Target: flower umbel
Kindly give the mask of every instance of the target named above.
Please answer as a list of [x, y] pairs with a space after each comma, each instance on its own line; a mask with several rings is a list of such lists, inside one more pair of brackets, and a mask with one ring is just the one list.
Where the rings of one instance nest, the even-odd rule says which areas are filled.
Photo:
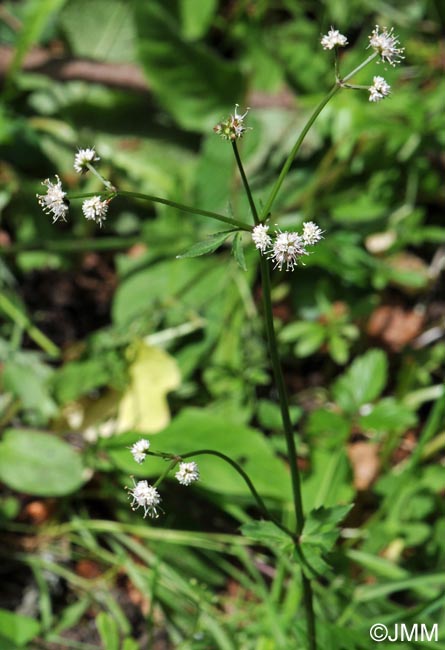
[[45, 213], [48, 214], [52, 213], [53, 217], [53, 224], [59, 219], [66, 221], [66, 215], [69, 208], [69, 204], [67, 199], [65, 199], [66, 195], [62, 188], [62, 184], [58, 175], [54, 176], [58, 182], [54, 183], [47, 179], [41, 183], [47, 187], [47, 191], [45, 195], [36, 195], [39, 203]]
[[331, 50], [337, 46], [342, 47], [346, 46], [348, 42], [346, 37], [332, 27], [331, 28], [326, 36], [324, 35], [321, 40], [321, 44], [324, 50], [328, 50], [327, 49]]
[[385, 80], [382, 76], [374, 76], [373, 81], [373, 85], [368, 88], [370, 93], [369, 100], [371, 102], [377, 102], [383, 99], [389, 95], [391, 87]]
[[303, 232], [302, 237], [304, 244], [310, 246], [314, 245], [318, 242], [323, 238], [323, 231], [315, 223], [310, 221], [303, 224]]
[[102, 201], [99, 195], [94, 197], [87, 199], [83, 202], [82, 208], [84, 215], [87, 220], [93, 220], [101, 226], [102, 226], [102, 222], [106, 219], [106, 215], [108, 208], [109, 200]]
[[161, 502], [161, 498], [156, 488], [148, 484], [148, 483], [145, 479], [134, 484], [134, 488], [128, 491], [133, 500], [131, 504], [132, 509], [135, 510], [140, 507], [142, 507], [144, 511], [144, 518], [148, 515], [153, 518], [159, 518], [157, 508]]
[[74, 168], [77, 173], [85, 173], [89, 170], [88, 165], [100, 160], [100, 157], [96, 155], [94, 148], [88, 148], [84, 149], [79, 149], [74, 159]]
[[274, 268], [277, 268], [281, 271], [285, 265], [286, 271], [292, 271], [297, 264], [301, 256], [308, 254], [305, 248], [303, 238], [295, 232], [279, 232], [268, 257], [274, 261]]
[[180, 463], [178, 472], [176, 472], [175, 477], [181, 485], [189, 486], [192, 482], [199, 480], [199, 472], [198, 465], [194, 462], [184, 462]]
[[145, 459], [150, 446], [150, 442], [145, 439], [141, 439], [133, 444], [130, 449], [134, 459], [140, 465]]
[[254, 242], [257, 249], [264, 253], [267, 248], [271, 246], [272, 242], [271, 238], [268, 234], [269, 226], [262, 224], [258, 224], [253, 228], [252, 235], [252, 239]]
[[399, 43], [399, 39], [393, 34], [393, 27], [389, 31], [382, 27], [382, 31], [380, 34], [380, 28], [377, 24], [369, 37], [369, 47], [372, 47], [380, 56], [383, 61], [387, 61], [390, 65], [394, 66], [399, 63], [404, 59], [403, 53], [405, 49], [398, 47]]
[[244, 114], [238, 114], [237, 110], [240, 105], [236, 104], [234, 114], [232, 114], [225, 120], [217, 124], [213, 129], [216, 134], [221, 135], [222, 138], [229, 141], [233, 141], [242, 137], [245, 132], [249, 127], [244, 126], [244, 120], [249, 110], [248, 107]]

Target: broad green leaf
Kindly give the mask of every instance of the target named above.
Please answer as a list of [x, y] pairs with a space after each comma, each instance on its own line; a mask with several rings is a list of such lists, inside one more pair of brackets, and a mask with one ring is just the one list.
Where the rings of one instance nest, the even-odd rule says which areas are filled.
[[135, 430], [144, 433], [151, 433], [159, 431], [167, 425], [170, 419], [170, 413], [166, 397], [169, 392], [177, 388], [180, 384], [180, 374], [175, 360], [166, 352], [160, 348], [150, 347], [143, 343], [139, 343], [132, 363], [129, 368], [130, 382], [118, 406], [118, 419], [117, 426], [119, 431]]
[[284, 549], [287, 549], [293, 546], [293, 541], [287, 534], [270, 521], [252, 521], [241, 526], [241, 530], [242, 534], [257, 542], [272, 546], [276, 548], [278, 546]]
[[[290, 479], [284, 463], [277, 458], [267, 440], [259, 431], [198, 409], [186, 409], [181, 412], [166, 429], [152, 438], [150, 451], [166, 451], [179, 454], [201, 449], [212, 449], [222, 452], [238, 462], [250, 477], [259, 493], [264, 496], [274, 497], [282, 501], [288, 501], [290, 497]], [[236, 495], [249, 496], [250, 492], [241, 476], [226, 462], [220, 458], [208, 455], [200, 455], [193, 459], [198, 463], [200, 470], [200, 480], [197, 487], [201, 486], [211, 491], [228, 495]], [[139, 437], [123, 435], [103, 442], [103, 446], [117, 465], [128, 474], [147, 477], [159, 476], [165, 469], [165, 461], [149, 456], [141, 466], [135, 463], [128, 449], [129, 445]]]
[[227, 231], [219, 232], [212, 235], [203, 241], [195, 244], [185, 252], [177, 256], [178, 259], [198, 257], [216, 251], [234, 231], [229, 230]]
[[71, 49], [73, 53], [80, 57], [118, 63], [135, 61], [135, 41], [136, 37], [131, 4], [121, 0], [70, 0], [61, 13], [60, 20]]
[[374, 405], [369, 413], [360, 417], [359, 422], [360, 427], [365, 431], [373, 431], [384, 434], [390, 432], [400, 433], [415, 425], [417, 419], [415, 414], [404, 404], [396, 401], [394, 397], [388, 397], [383, 399]]
[[60, 9], [67, 0], [29, 0], [26, 6], [26, 16], [20, 30], [15, 52], [8, 71], [8, 78], [12, 78], [18, 71], [28, 51], [34, 44], [38, 42], [47, 23], [52, 15]]
[[182, 27], [182, 32], [186, 40], [194, 40], [200, 38], [205, 34], [209, 27], [218, 5], [218, 0], [205, 0], [205, 3], [201, 0], [180, 0], [180, 8]]
[[114, 322], [118, 325], [131, 325], [138, 316], [144, 316], [149, 317], [156, 306], [169, 304], [168, 313], [170, 317], [174, 305], [178, 308], [183, 307], [184, 319], [188, 315], [191, 309], [210, 304], [220, 288], [226, 281], [216, 260], [206, 257], [198, 259], [170, 260], [161, 262], [134, 273], [123, 279], [115, 294], [112, 312]]
[[242, 237], [240, 232], [237, 232], [234, 237], [232, 247], [232, 252], [236, 261], [238, 265], [243, 271], [247, 271], [246, 263], [244, 253], [242, 242]]
[[64, 403], [75, 400], [80, 396], [86, 394], [94, 389], [108, 385], [117, 374], [124, 378], [125, 368], [123, 360], [113, 351], [110, 351], [82, 361], [73, 361], [62, 366], [60, 370], [56, 372], [53, 383], [56, 396], [59, 402]]
[[321, 347], [325, 340], [327, 333], [326, 328], [320, 323], [311, 323], [311, 329], [308, 328], [305, 334], [300, 337], [299, 340], [294, 349], [296, 356], [301, 357], [308, 357]]
[[320, 409], [310, 412], [307, 427], [308, 433], [314, 436], [318, 436], [321, 434], [326, 435], [328, 446], [337, 446], [339, 442], [344, 442], [349, 434], [351, 427], [349, 420], [337, 412], [326, 409]]
[[81, 457], [64, 441], [53, 435], [30, 430], [14, 429], [7, 429], [0, 444], [0, 479], [12, 489], [29, 494], [44, 496], [61, 496], [72, 493], [84, 483], [84, 472]]
[[4, 388], [20, 399], [23, 409], [28, 412], [26, 421], [33, 424], [34, 426], [44, 424], [57, 413], [57, 407], [49, 391], [49, 383], [52, 373], [52, 369], [32, 357], [28, 359], [23, 357], [19, 359], [9, 361], [4, 364], [3, 376]]
[[185, 128], [193, 131], [204, 132], [213, 126], [224, 112], [230, 110], [238, 99], [243, 96], [243, 79], [237, 66], [220, 58], [206, 46], [200, 43], [189, 43], [180, 36], [179, 17], [172, 7], [174, 3], [167, 3], [163, 0], [134, 0], [136, 22], [139, 38], [139, 56], [150, 86], [160, 101], [172, 114], [177, 122]]
[[0, 609], [0, 636], [5, 638], [20, 647], [24, 646], [28, 643], [40, 633], [40, 623], [34, 619], [27, 616], [21, 615], [5, 609]]
[[96, 624], [103, 646], [107, 650], [119, 650], [120, 643], [119, 632], [117, 624], [113, 617], [109, 614], [105, 612], [100, 612], [96, 619]]
[[387, 381], [387, 360], [385, 354], [382, 350], [372, 349], [360, 357], [356, 358], [349, 368], [345, 372], [335, 383], [333, 389], [334, 398], [346, 413], [352, 413], [357, 410], [363, 405], [376, 399], [382, 391]]

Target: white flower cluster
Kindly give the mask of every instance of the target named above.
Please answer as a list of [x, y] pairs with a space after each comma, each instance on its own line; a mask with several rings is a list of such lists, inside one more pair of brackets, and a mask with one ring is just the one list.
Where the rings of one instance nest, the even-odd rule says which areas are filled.
[[[66, 197], [67, 193], [63, 190], [61, 181], [58, 175], [55, 175], [56, 181], [54, 184], [48, 178], [41, 183], [47, 187], [47, 193], [43, 195], [36, 194], [37, 198], [40, 205], [46, 214], [52, 214], [54, 224], [59, 219], [66, 222], [66, 216], [69, 209], [69, 202]], [[100, 196], [94, 196], [83, 201], [82, 210], [84, 215], [87, 220], [94, 220], [100, 227], [106, 218], [106, 214], [110, 200], [102, 200]], [[100, 160], [93, 147], [84, 149], [79, 149], [74, 158], [74, 168], [77, 173], [85, 173], [90, 169], [92, 164]]]
[[399, 63], [404, 59], [403, 53], [405, 48], [399, 48], [399, 39], [394, 34], [393, 27], [389, 32], [386, 28], [382, 28], [382, 32], [380, 32], [380, 28], [377, 24], [369, 37], [369, 45], [374, 51], [378, 52], [382, 60], [387, 62], [391, 65], [394, 66]]
[[217, 124], [213, 129], [215, 133], [219, 135], [224, 139], [230, 141], [234, 141], [242, 137], [248, 128], [244, 124], [244, 120], [248, 113], [249, 109], [248, 107], [244, 114], [238, 114], [237, 110], [240, 106], [236, 104], [234, 114], [232, 114], [225, 120]]
[[288, 271], [293, 271], [301, 257], [308, 254], [306, 247], [314, 245], [323, 238], [323, 231], [313, 222], [305, 222], [303, 225], [303, 231], [301, 235], [295, 232], [284, 232], [278, 231], [274, 241], [268, 233], [269, 227], [263, 224], [259, 224], [253, 228], [252, 237], [256, 247], [262, 254], [267, 254], [268, 258], [273, 260], [274, 264], [274, 268], [278, 268], [280, 271], [284, 268]]
[[343, 47], [348, 44], [347, 38], [338, 31], [331, 27], [327, 35], [324, 35], [321, 40], [321, 44], [324, 50], [328, 49], [331, 50], [336, 46]]
[[88, 148], [84, 149], [79, 149], [77, 154], [75, 155], [74, 164], [74, 168], [77, 173], [86, 173], [89, 169], [88, 165], [100, 160], [100, 157], [96, 155], [94, 148]]
[[[161, 498], [155, 486], [150, 486], [146, 480], [139, 481], [136, 483], [133, 478], [134, 487], [129, 490], [129, 495], [132, 499], [131, 507], [134, 511], [141, 506], [144, 511], [144, 518], [148, 515], [153, 518], [159, 517], [157, 510], [161, 502]], [[200, 476], [198, 466], [196, 462], [180, 462], [178, 471], [176, 472], [175, 477], [181, 485], [188, 486], [192, 483], [199, 480]], [[151, 443], [146, 439], [140, 439], [129, 448], [135, 461], [139, 464], [144, 462]]]
[[144, 518], [148, 515], [153, 518], [158, 518], [158, 514], [157, 509], [161, 501], [161, 498], [156, 488], [148, 484], [147, 480], [141, 480], [134, 484], [134, 488], [130, 490], [130, 495], [133, 499], [131, 505], [132, 509], [135, 510], [140, 507], [142, 507], [144, 511]]
[[373, 85], [368, 88], [370, 94], [369, 99], [370, 102], [377, 102], [383, 99], [389, 95], [391, 89], [390, 85], [386, 82], [384, 78], [380, 76], [374, 76], [373, 81]]
[[63, 191], [61, 181], [58, 175], [55, 175], [56, 183], [52, 183], [49, 179], [47, 179], [41, 183], [47, 187], [47, 193], [43, 195], [36, 194], [39, 203], [45, 213], [48, 214], [52, 213], [54, 223], [59, 219], [66, 221], [66, 215], [69, 208], [69, 204], [66, 198], [66, 192]]
[[[374, 51], [380, 55], [381, 60], [394, 66], [403, 60], [403, 56], [404, 48], [399, 47], [399, 40], [394, 34], [393, 29], [380, 28], [377, 24], [369, 37], [369, 45]], [[368, 89], [370, 94], [369, 99], [370, 102], [377, 102], [387, 97], [390, 93], [390, 87], [383, 77], [379, 76], [374, 76], [373, 83]], [[344, 47], [348, 42], [346, 37], [337, 30], [331, 27], [330, 31], [322, 37], [321, 42], [322, 47], [326, 50], [331, 50], [337, 47]], [[355, 88], [365, 88], [362, 86], [355, 86]]]

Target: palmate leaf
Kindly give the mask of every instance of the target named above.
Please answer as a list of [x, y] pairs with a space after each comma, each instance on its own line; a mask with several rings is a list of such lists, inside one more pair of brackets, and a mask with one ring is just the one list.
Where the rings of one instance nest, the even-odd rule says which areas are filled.
[[332, 549], [339, 535], [339, 530], [338, 525], [348, 513], [352, 507], [352, 503], [346, 505], [339, 505], [328, 508], [321, 507], [313, 510], [307, 516], [301, 537], [301, 547], [295, 551], [295, 559], [301, 563], [302, 569], [309, 578], [319, 574], [325, 574], [329, 569], [329, 565], [324, 558]]

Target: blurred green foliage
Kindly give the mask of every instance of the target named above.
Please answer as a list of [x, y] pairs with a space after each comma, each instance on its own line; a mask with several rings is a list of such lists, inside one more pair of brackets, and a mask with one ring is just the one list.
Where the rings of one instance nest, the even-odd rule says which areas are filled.
[[[257, 202], [265, 201], [293, 141], [313, 109], [334, 82], [332, 55], [320, 49], [320, 37], [333, 24], [348, 36], [350, 46], [340, 53], [344, 74], [366, 57], [367, 37], [375, 24], [393, 26], [406, 50], [404, 64], [393, 70], [380, 64], [362, 71], [357, 82], [370, 85], [373, 74], [384, 74], [393, 89], [390, 98], [374, 106], [358, 91], [341, 91], [318, 118], [284, 184], [270, 221], [285, 229], [314, 218], [325, 231], [325, 239], [294, 274], [274, 273], [274, 309], [303, 468], [305, 507], [312, 512], [306, 532], [312, 571], [324, 573], [315, 586], [320, 648], [374, 648], [367, 635], [371, 622], [444, 622], [444, 606], [444, 334], [443, 111], [443, 8], [439, 2], [338, 2], [175, 0], [24, 0], [1, 3], [0, 30], [3, 92], [0, 107], [0, 423], [5, 430], [0, 441], [0, 521], [14, 541], [2, 573], [10, 587], [0, 606], [0, 648], [29, 648], [36, 637], [60, 647], [152, 648], [266, 650], [304, 647], [299, 568], [272, 537], [268, 548], [248, 547], [249, 538], [232, 534], [239, 525], [255, 541], [252, 500], [237, 476], [213, 457], [202, 462], [202, 483], [184, 494], [172, 484], [163, 485], [165, 515], [151, 526], [130, 511], [124, 489], [129, 474], [157, 476], [164, 466], [157, 460], [135, 468], [127, 447], [146, 431], [130, 431], [124, 400], [147, 392], [151, 399], [139, 400], [140, 422], [149, 423], [153, 447], [179, 453], [202, 446], [220, 449], [242, 461], [275, 514], [290, 526], [292, 517], [280, 422], [262, 331], [256, 257], [246, 234], [238, 237], [234, 258], [225, 242], [211, 257], [175, 259], [194, 244], [222, 230], [219, 224], [166, 207], [121, 198], [113, 202], [101, 231], [82, 217], [79, 203], [72, 199], [69, 224], [51, 224], [34, 200], [43, 179], [58, 172], [69, 192], [101, 190], [95, 177], [79, 178], [71, 167], [76, 148], [95, 145], [104, 174], [120, 189], [146, 193], [251, 220], [229, 145], [213, 135], [211, 127], [238, 104], [251, 107], [241, 153]], [[353, 501], [337, 545], [326, 522], [340, 521]], [[142, 348], [163, 350], [165, 367], [142, 355]], [[352, 453], [359, 443], [367, 451], [359, 464]], [[37, 520], [29, 503], [39, 503], [46, 516]], [[362, 466], [371, 472], [364, 486], [357, 481]], [[375, 323], [382, 307], [388, 311], [382, 327]], [[177, 372], [182, 382], [165, 400]], [[24, 583], [35, 604], [24, 606]], [[413, 648], [437, 647], [433, 642], [410, 643]], [[378, 448], [378, 466], [371, 465], [373, 448]], [[45, 65], [36, 62], [36, 52], [44, 53]], [[421, 314], [412, 332], [409, 318]]]

